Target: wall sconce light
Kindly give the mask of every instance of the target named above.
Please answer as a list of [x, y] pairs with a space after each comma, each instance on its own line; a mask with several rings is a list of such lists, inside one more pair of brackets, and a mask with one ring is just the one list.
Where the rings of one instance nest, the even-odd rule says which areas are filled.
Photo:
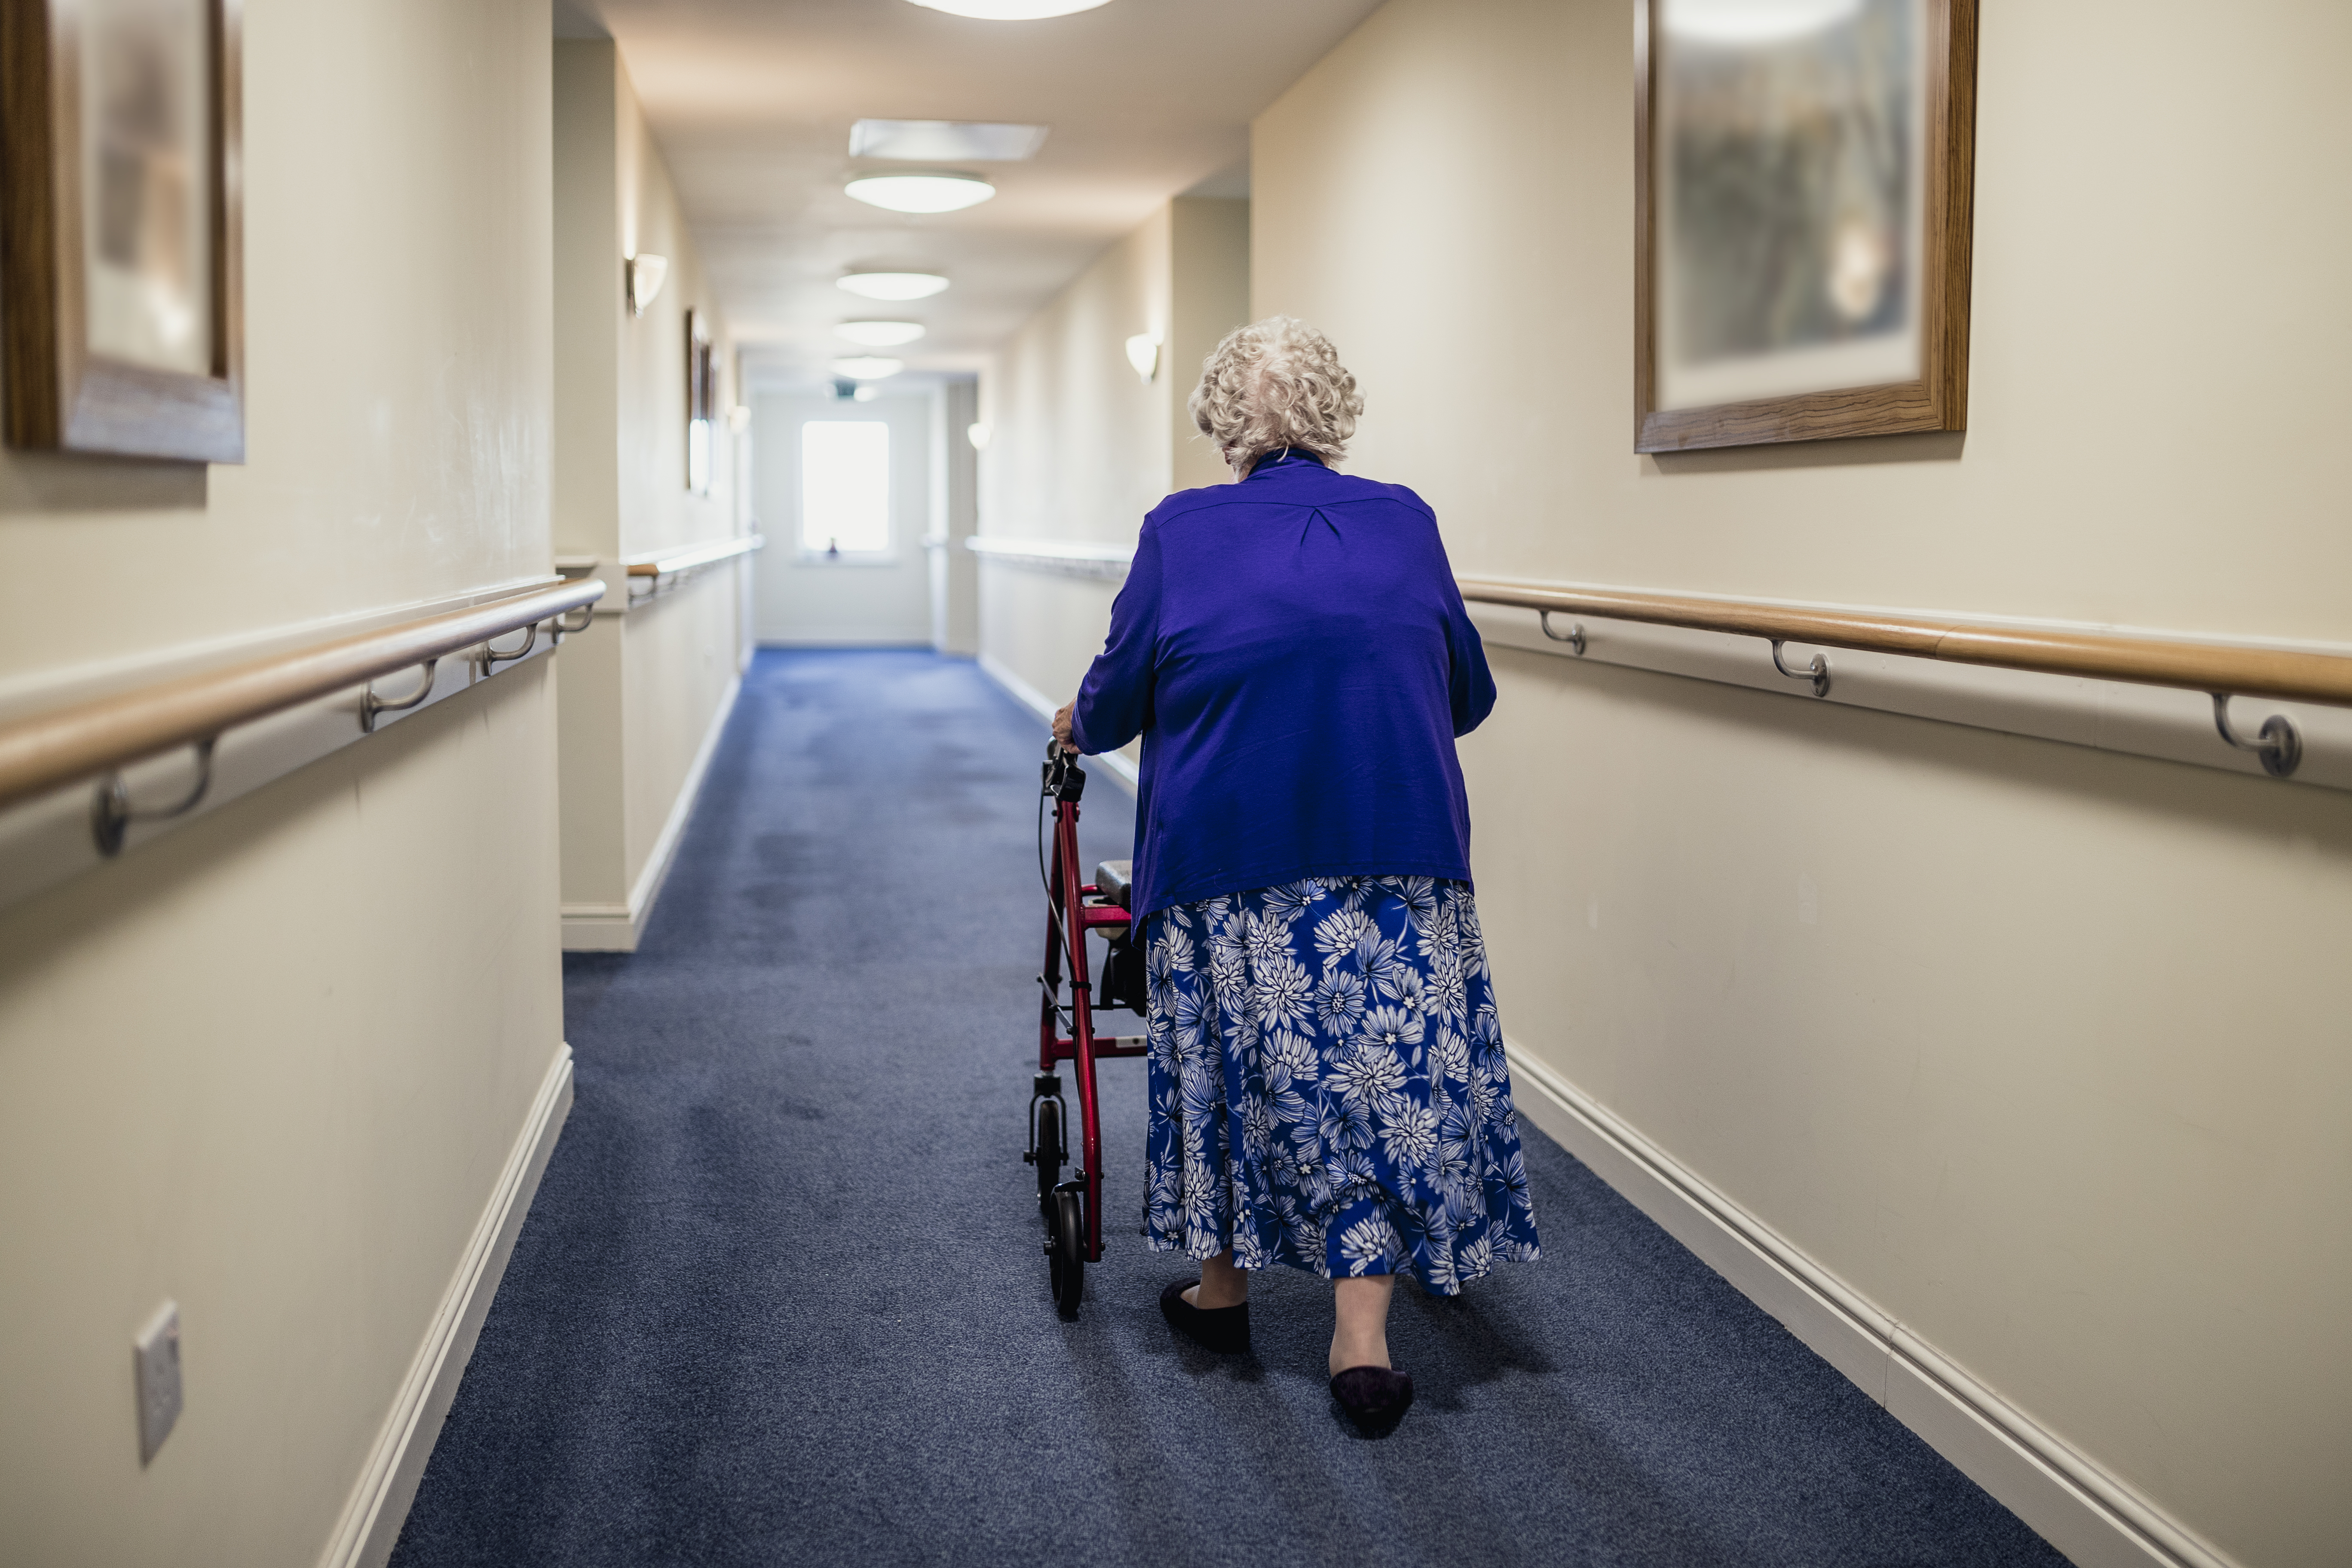
[[666, 257], [650, 253], [641, 253], [626, 258], [626, 295], [632, 316], [642, 316], [660, 291], [666, 279], [669, 263]]
[[1154, 379], [1159, 360], [1160, 343], [1158, 334], [1145, 333], [1129, 337], [1125, 342], [1125, 352], [1129, 363], [1147, 384]]
[[975, 451], [985, 451], [992, 436], [992, 427], [986, 422], [978, 422], [969, 426], [966, 432], [968, 440]]

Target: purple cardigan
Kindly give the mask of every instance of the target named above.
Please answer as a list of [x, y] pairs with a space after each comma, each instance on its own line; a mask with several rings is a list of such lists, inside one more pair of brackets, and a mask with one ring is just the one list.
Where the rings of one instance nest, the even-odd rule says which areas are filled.
[[1412, 489], [1338, 473], [1295, 450], [1262, 460], [1244, 481], [1172, 494], [1146, 518], [1105, 647], [1081, 686], [1073, 718], [1074, 739], [1086, 753], [1108, 752], [1143, 735], [1135, 849], [1135, 914], [1317, 875], [1420, 875], [1469, 880], [1469, 816], [1454, 741], [1486, 719], [1496, 697], [1481, 643], [1454, 584], [1432, 510]]

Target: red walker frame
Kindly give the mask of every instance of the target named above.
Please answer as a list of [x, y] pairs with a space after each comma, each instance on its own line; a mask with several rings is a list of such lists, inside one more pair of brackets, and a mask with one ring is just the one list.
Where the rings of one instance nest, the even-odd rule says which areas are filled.
[[[1145, 1056], [1148, 1045], [1142, 1036], [1097, 1037], [1087, 933], [1097, 930], [1115, 938], [1129, 933], [1131, 912], [1108, 898], [1097, 884], [1082, 882], [1076, 829], [1086, 775], [1074, 758], [1049, 741], [1043, 795], [1055, 802], [1055, 824], [1047, 887], [1049, 903], [1045, 971], [1039, 976], [1041, 991], [1038, 1067], [1030, 1106], [1030, 1146], [1024, 1160], [1036, 1165], [1055, 1298], [1064, 1317], [1076, 1313], [1084, 1263], [1100, 1261], [1101, 1244], [1101, 1153], [1095, 1063], [1098, 1058]], [[1079, 1167], [1068, 1182], [1054, 1180], [1069, 1152], [1062, 1134], [1067, 1121], [1055, 1065], [1066, 1060], [1075, 1063], [1080, 1124]], [[1061, 980], [1065, 959], [1068, 967], [1070, 1034], [1062, 1035]]]

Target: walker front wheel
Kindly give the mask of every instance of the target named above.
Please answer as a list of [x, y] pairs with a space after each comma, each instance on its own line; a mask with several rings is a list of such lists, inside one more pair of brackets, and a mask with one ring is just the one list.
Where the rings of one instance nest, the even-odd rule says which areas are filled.
[[1034, 1152], [1041, 1215], [1050, 1226], [1055, 1221], [1055, 1190], [1061, 1181], [1061, 1172], [1066, 1151], [1063, 1130], [1063, 1108], [1059, 1100], [1040, 1100], [1035, 1110]]
[[1062, 1184], [1053, 1193], [1054, 1205], [1050, 1217], [1050, 1237], [1045, 1246], [1050, 1258], [1051, 1288], [1057, 1311], [1065, 1319], [1076, 1319], [1082, 1293], [1086, 1238], [1083, 1203], [1076, 1182]]

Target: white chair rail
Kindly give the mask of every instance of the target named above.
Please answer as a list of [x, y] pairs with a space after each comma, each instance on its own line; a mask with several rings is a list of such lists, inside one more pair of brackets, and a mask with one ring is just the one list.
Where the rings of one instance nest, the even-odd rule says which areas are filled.
[[964, 541], [967, 549], [988, 562], [1056, 574], [1112, 581], [1123, 579], [1132, 560], [1133, 546], [1092, 542], [974, 534]]
[[704, 544], [625, 557], [620, 562], [629, 581], [628, 601], [633, 604], [676, 586], [708, 568], [763, 549], [766, 542], [763, 535], [738, 536]]
[[[616, 614], [675, 588], [709, 568], [765, 549], [766, 537], [757, 533], [614, 558], [610, 563], [628, 583], [626, 595], [598, 606], [599, 614]], [[569, 578], [585, 578], [607, 563], [602, 556], [566, 554], [554, 559], [558, 572]]]

